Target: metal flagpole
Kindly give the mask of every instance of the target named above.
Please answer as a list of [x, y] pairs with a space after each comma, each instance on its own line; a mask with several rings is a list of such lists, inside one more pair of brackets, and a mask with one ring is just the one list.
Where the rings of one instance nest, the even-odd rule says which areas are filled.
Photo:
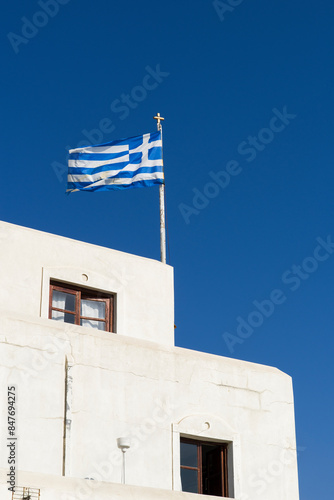
[[[159, 189], [160, 211], [160, 244], [161, 262], [166, 264], [166, 239], [165, 216], [165, 185], [160, 183]], [[159, 113], [156, 114], [158, 115], [153, 118], [157, 120], [157, 129], [158, 131], [162, 130], [161, 122], [165, 119], [159, 115], [161, 114]]]

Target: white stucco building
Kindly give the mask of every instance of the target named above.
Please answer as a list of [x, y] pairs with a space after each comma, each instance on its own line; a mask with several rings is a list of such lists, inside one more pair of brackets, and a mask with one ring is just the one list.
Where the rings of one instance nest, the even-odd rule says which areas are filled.
[[[292, 378], [275, 368], [174, 347], [173, 268], [156, 261], [5, 223], [0, 222], [1, 271], [0, 276], [0, 352], [1, 398], [0, 499], [11, 499], [9, 459], [12, 445], [14, 453], [15, 499], [27, 498], [45, 500], [160, 500], [197, 500], [220, 496], [244, 500], [298, 500], [298, 486]], [[121, 484], [122, 454], [116, 443], [119, 437], [127, 437], [132, 445], [126, 453], [126, 484]], [[12, 388], [10, 409], [15, 409], [14, 434], [10, 437], [8, 427], [8, 388]]]

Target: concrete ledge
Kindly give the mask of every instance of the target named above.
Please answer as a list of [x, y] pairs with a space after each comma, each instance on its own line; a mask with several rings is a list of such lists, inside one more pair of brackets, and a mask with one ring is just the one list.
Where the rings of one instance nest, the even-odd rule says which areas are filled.
[[[22, 471], [18, 471], [17, 476], [17, 486], [40, 489], [40, 500], [137, 500], [218, 500], [216, 496], [201, 495], [160, 489], [118, 484], [66, 477], [33, 473]], [[8, 490], [7, 477], [8, 470], [0, 469], [0, 496], [1, 500], [11, 500], [13, 494]]]

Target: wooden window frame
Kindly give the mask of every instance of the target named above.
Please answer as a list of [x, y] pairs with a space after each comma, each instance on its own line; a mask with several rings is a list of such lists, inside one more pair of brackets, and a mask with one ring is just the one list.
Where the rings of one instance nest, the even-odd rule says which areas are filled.
[[[73, 315], [75, 319], [74, 323], [68, 323], [81, 326], [80, 321], [85, 319], [105, 323], [105, 330], [97, 330], [99, 331], [114, 332], [114, 294], [109, 294], [83, 287], [72, 285], [54, 280], [51, 280], [49, 290], [49, 319], [52, 319], [52, 311], [57, 311], [59, 312]], [[105, 320], [101, 320], [100, 318], [81, 316], [81, 300], [88, 300], [100, 302], [105, 302]], [[75, 310], [71, 311], [64, 309], [57, 308], [52, 306], [52, 299], [54, 290], [74, 295], [75, 297]]]
[[181, 437], [180, 439], [180, 443], [193, 444], [197, 445], [197, 467], [186, 466], [182, 465], [180, 459], [180, 469], [197, 470], [198, 490], [198, 494], [202, 494], [204, 495], [207, 493], [203, 493], [203, 477], [202, 454], [202, 447], [206, 445], [220, 446], [221, 468], [222, 492], [221, 497], [229, 498], [228, 489], [228, 459], [227, 455], [228, 443], [220, 443], [209, 441], [205, 441]]

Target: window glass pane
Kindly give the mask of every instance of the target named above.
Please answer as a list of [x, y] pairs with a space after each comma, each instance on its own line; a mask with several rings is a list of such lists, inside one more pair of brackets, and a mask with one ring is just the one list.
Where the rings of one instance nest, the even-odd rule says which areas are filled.
[[61, 311], [54, 311], [53, 309], [52, 314], [52, 319], [57, 320], [55, 321], [60, 321], [73, 324], [75, 323], [75, 316], [74, 314], [59, 312]]
[[84, 300], [81, 300], [81, 316], [90, 317], [94, 318], [105, 319], [105, 315], [106, 303], [103, 301], [95, 301], [86, 299], [82, 299]]
[[70, 294], [56, 290], [53, 290], [52, 297], [52, 307], [55, 307], [60, 309], [64, 309], [75, 312], [75, 297], [77, 297], [73, 294]]
[[181, 479], [182, 491], [187, 492], [198, 493], [198, 481], [197, 470], [185, 469], [181, 468]]
[[202, 445], [202, 464], [203, 470], [206, 468], [209, 474], [215, 474], [221, 471], [221, 446]]
[[101, 321], [97, 321], [84, 319], [81, 319], [80, 322], [81, 325], [84, 326], [93, 328], [104, 331], [106, 330], [105, 322]]
[[221, 452], [221, 445], [202, 445], [202, 472], [203, 490], [203, 494], [219, 496], [222, 496], [222, 475]]
[[195, 444], [181, 442], [180, 444], [181, 460], [181, 465], [192, 467], [197, 467], [197, 445]]

